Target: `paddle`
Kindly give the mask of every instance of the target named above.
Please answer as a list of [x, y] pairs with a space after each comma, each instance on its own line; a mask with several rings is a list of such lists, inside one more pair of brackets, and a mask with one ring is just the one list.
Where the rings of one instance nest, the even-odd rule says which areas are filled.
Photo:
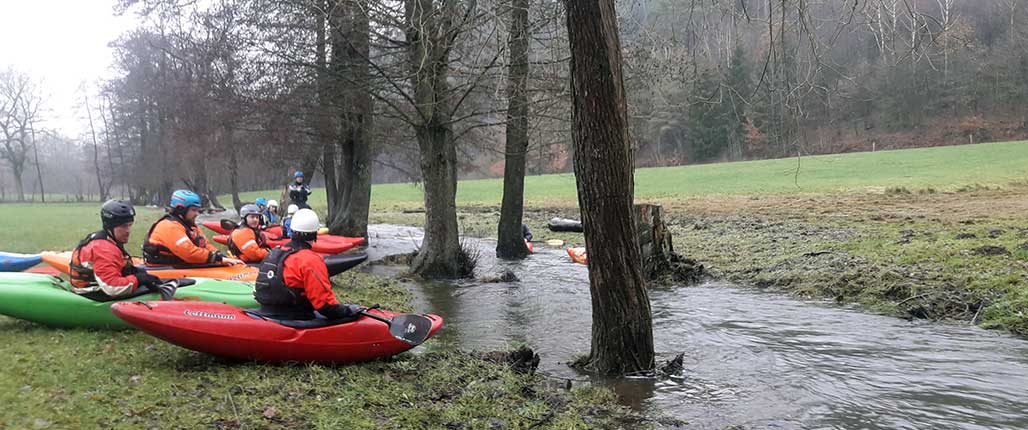
[[380, 305], [376, 305], [364, 309], [358, 312], [367, 317], [386, 323], [390, 330], [390, 333], [397, 339], [412, 345], [419, 345], [425, 341], [430, 336], [432, 325], [432, 321], [428, 318], [421, 315], [409, 314], [398, 315], [391, 318], [387, 318], [367, 312], [372, 309], [378, 309]]
[[231, 220], [227, 219], [221, 219], [220, 222], [221, 227], [227, 231], [231, 231], [236, 229], [239, 225], [237, 223]]
[[167, 301], [173, 300], [176, 292], [178, 288], [194, 285], [196, 283], [195, 279], [185, 278], [174, 279], [168, 280], [162, 283], [155, 288], [160, 295], [162, 300]]

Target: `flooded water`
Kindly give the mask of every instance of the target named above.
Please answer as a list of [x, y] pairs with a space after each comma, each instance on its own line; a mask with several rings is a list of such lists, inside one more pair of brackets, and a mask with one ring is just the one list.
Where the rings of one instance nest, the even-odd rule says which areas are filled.
[[[964, 325], [914, 322], [717, 283], [688, 287], [661, 287], [650, 290], [658, 362], [684, 353], [684, 372], [669, 378], [628, 378], [600, 381], [613, 387], [624, 403], [644, 411], [657, 411], [688, 422], [688, 428], [707, 429], [741, 428], [748, 429], [1028, 429], [1028, 341]], [[495, 260], [495, 241], [471, 239], [483, 249], [478, 276], [511, 270], [521, 282], [482, 284], [472, 281], [414, 284], [418, 310], [441, 314], [447, 325], [437, 341], [442, 346], [496, 350], [513, 344], [527, 344], [543, 356], [540, 371], [552, 377], [588, 381], [564, 363], [589, 352], [591, 313], [586, 266], [571, 263], [564, 250], [538, 246], [534, 255], [519, 263]], [[375, 224], [371, 230], [370, 259], [411, 251], [421, 239], [421, 229]], [[396, 274], [398, 267], [374, 265], [368, 270], [387, 275]]]

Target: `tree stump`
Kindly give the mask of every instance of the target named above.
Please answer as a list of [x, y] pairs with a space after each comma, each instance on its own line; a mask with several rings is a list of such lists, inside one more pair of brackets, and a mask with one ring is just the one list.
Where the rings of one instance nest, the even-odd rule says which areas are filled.
[[638, 234], [644, 273], [650, 281], [665, 283], [694, 283], [699, 281], [704, 273], [703, 265], [694, 260], [683, 257], [674, 252], [671, 234], [664, 221], [662, 206], [650, 204], [635, 204], [635, 220]]

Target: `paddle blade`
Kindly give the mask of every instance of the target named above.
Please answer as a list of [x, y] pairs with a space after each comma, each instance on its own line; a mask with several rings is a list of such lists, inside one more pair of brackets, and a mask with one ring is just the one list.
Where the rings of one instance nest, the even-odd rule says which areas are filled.
[[420, 315], [408, 314], [393, 317], [389, 325], [391, 334], [396, 338], [412, 345], [419, 345], [425, 341], [431, 335], [432, 321], [428, 318]]

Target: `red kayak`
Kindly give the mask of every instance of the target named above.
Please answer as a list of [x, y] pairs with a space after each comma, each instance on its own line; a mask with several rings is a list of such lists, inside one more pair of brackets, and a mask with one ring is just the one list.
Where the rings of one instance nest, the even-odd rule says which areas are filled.
[[394, 355], [411, 349], [436, 333], [443, 326], [443, 319], [436, 315], [422, 315], [400, 314], [374, 309], [345, 322], [333, 324], [323, 319], [304, 321], [270, 319], [252, 311], [221, 303], [205, 302], [161, 301], [157, 302], [119, 302], [110, 307], [116, 316], [147, 333], [176, 345], [196, 351], [221, 356], [260, 361], [339, 362], [367, 361]]
[[[219, 234], [223, 234], [228, 235], [235, 229], [237, 224], [233, 221], [229, 220], [222, 220], [220, 221], [210, 221], [202, 222], [201, 225]], [[271, 237], [282, 237], [283, 235], [281, 225], [274, 225], [266, 228], [264, 231]], [[321, 235], [328, 234], [328, 228], [323, 227], [317, 232]]]
[[[338, 254], [351, 249], [364, 243], [364, 238], [359, 238], [331, 235], [319, 235], [317, 239], [311, 243], [313, 251], [323, 254]], [[288, 243], [290, 239], [272, 239], [270, 234], [267, 242], [270, 247], [277, 247]], [[211, 240], [226, 246], [230, 237], [226, 235], [214, 235]]]

